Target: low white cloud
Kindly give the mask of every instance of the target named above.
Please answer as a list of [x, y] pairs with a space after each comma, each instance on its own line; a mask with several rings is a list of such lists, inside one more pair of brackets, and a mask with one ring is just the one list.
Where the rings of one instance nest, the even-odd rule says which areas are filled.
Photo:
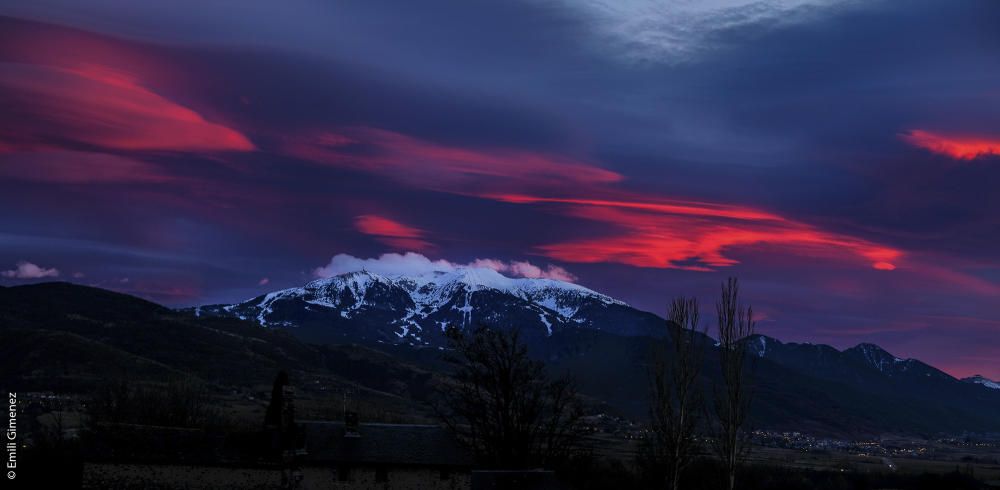
[[17, 262], [15, 269], [0, 272], [0, 276], [8, 278], [25, 279], [34, 279], [52, 277], [59, 277], [59, 271], [55, 268], [47, 268], [41, 267], [33, 263], [25, 261]]
[[505, 274], [509, 276], [529, 278], [546, 278], [569, 282], [574, 282], [577, 278], [565, 269], [551, 264], [543, 268], [526, 261], [517, 261], [505, 262], [494, 259], [478, 259], [467, 265], [473, 267], [480, 267], [492, 269]]
[[536, 278], [544, 278], [572, 282], [578, 279], [564, 268], [550, 264], [543, 268], [526, 261], [504, 261], [496, 259], [477, 259], [467, 264], [455, 263], [445, 260], [432, 260], [421, 254], [413, 252], [401, 253], [387, 253], [375, 258], [364, 259], [347, 254], [336, 254], [326, 266], [316, 268], [313, 272], [316, 277], [330, 277], [335, 275], [363, 270], [384, 275], [413, 275], [437, 271], [452, 271], [463, 268], [484, 268], [491, 269], [511, 277]]

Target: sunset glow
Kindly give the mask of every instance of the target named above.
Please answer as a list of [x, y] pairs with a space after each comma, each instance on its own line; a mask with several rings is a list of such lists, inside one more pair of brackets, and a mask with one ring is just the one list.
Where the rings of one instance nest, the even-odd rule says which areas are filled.
[[913, 130], [901, 135], [902, 139], [913, 146], [956, 159], [961, 160], [972, 160], [983, 157], [1000, 155], [1000, 138], [991, 139], [973, 136], [952, 136], [921, 130]]
[[425, 235], [424, 231], [385, 217], [373, 215], [362, 215], [355, 218], [355, 226], [359, 232], [376, 237], [380, 241], [403, 251], [416, 250], [421, 251], [431, 247], [430, 243], [422, 239]]
[[[142, 2], [120, 12], [99, 1], [91, 11], [57, 0], [0, 7], [0, 271], [15, 271], [22, 262], [59, 273], [44, 277], [134, 294], [171, 306], [229, 303], [300, 285], [339, 253], [362, 259], [415, 252], [432, 263], [471, 264], [522, 278], [566, 280], [660, 315], [671, 296], [713, 294], [731, 274], [745, 281], [755, 307], [768, 313], [762, 331], [788, 341], [828, 343], [838, 347], [873, 341], [902, 356], [919, 357], [964, 376], [1000, 355], [996, 342], [1000, 272], [1000, 164], [996, 59], [997, 31], [983, 21], [993, 13], [942, 2], [908, 6], [891, 26], [884, 21], [897, 6], [781, 10], [780, 21], [733, 10], [725, 22], [700, 9], [690, 25], [673, 13], [669, 30], [657, 33], [659, 13], [528, 2], [454, 2], [422, 13], [419, 22], [359, 3], [338, 5], [338, 16], [314, 5], [297, 10], [278, 3], [234, 11], [225, 5], [161, 7]], [[2, 288], [44, 279], [14, 274], [0, 278]], [[690, 33], [679, 41], [658, 34]]]
[[672, 268], [707, 271], [736, 264], [740, 261], [725, 252], [740, 247], [759, 245], [778, 245], [791, 254], [817, 258], [855, 257], [873, 261], [872, 268], [891, 271], [896, 267], [890, 262], [899, 258], [903, 252], [854, 238], [827, 232], [771, 214], [748, 208], [697, 202], [688, 203], [676, 202], [668, 204], [652, 202], [545, 198], [533, 198], [529, 196], [500, 196], [501, 200], [517, 203], [558, 203], [567, 205], [560, 211], [571, 216], [607, 223], [610, 230], [622, 230], [600, 238], [542, 245], [538, 248], [549, 257], [570, 262], [615, 262], [640, 267]]

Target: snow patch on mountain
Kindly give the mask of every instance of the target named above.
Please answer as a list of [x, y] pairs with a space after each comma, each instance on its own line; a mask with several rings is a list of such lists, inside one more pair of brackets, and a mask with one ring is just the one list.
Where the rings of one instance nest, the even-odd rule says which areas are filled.
[[758, 356], [762, 358], [766, 356], [767, 350], [767, 338], [764, 336], [758, 336], [758, 343], [759, 343], [757, 351]]
[[991, 380], [982, 376], [977, 374], [971, 377], [965, 378], [961, 380], [969, 383], [978, 384], [990, 389], [1000, 390], [1000, 382]]
[[[871, 365], [880, 371], [885, 372], [890, 371], [893, 366], [898, 363], [904, 363], [908, 361], [894, 356], [875, 344], [863, 343], [858, 345], [854, 348], [861, 353], [867, 363]], [[903, 366], [904, 371], [907, 366]]]

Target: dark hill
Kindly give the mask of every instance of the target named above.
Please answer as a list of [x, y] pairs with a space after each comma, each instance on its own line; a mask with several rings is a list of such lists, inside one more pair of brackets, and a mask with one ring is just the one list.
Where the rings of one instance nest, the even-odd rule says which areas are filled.
[[139, 382], [158, 383], [184, 376], [201, 381], [220, 394], [266, 392], [279, 369], [289, 371], [308, 397], [347, 392], [356, 398], [370, 398], [372, 403], [388, 399], [397, 407], [414, 404], [406, 401], [425, 395], [432, 374], [374, 350], [357, 345], [319, 346], [306, 344], [285, 331], [261, 328], [253, 323], [229, 318], [196, 318], [135, 297], [100, 289], [63, 283], [48, 283], [0, 289], [0, 382], [21, 392], [44, 391], [85, 394], [112, 377], [125, 377]]

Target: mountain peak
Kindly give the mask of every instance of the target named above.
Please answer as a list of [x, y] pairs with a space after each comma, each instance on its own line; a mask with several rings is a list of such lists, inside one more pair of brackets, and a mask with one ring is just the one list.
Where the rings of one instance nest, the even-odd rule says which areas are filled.
[[887, 351], [877, 344], [864, 342], [866, 343], [859, 343], [851, 349], [856, 349], [863, 352], [867, 352], [880, 354], [891, 355]]
[[894, 370], [894, 364], [908, 362], [891, 354], [880, 346], [872, 343], [861, 343], [853, 347], [845, 350], [843, 353], [857, 357], [865, 363], [883, 372], [890, 373]]
[[868, 365], [889, 376], [915, 376], [921, 378], [946, 379], [955, 379], [946, 373], [915, 359], [909, 358], [900, 358], [893, 355], [878, 345], [870, 343], [861, 343], [842, 352], [856, 361]]
[[397, 273], [385, 270], [375, 273], [362, 269], [315, 280], [303, 286], [276, 291], [233, 305], [212, 305], [196, 309], [195, 314], [224, 315], [257, 320], [262, 326], [299, 326], [306, 322], [310, 327], [343, 330], [348, 322], [347, 330], [369, 329], [374, 332], [368, 337], [367, 330], [350, 334], [384, 341], [432, 344], [444, 339], [432, 339], [448, 326], [466, 327], [485, 325], [539, 332], [548, 337], [558, 330], [585, 328], [599, 329], [603, 326], [612, 325], [623, 333], [648, 334], [659, 331], [662, 326], [653, 315], [632, 309], [623, 302], [576, 284], [547, 278], [512, 278], [490, 268], [472, 267], [449, 267], [442, 270], [404, 271]]

